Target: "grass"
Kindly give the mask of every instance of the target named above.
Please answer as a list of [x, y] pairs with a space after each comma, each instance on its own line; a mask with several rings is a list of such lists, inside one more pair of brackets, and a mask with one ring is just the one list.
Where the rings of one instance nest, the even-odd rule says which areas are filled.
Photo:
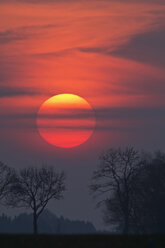
[[5, 248], [44, 248], [70, 248], [68, 247], [75, 248], [165, 248], [165, 235], [126, 235], [35, 235], [11, 235], [7, 234], [5, 235], [0, 235], [0, 247]]

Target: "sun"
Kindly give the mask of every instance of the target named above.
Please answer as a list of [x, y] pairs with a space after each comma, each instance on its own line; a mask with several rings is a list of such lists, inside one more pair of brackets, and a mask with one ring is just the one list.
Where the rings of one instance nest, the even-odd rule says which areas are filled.
[[92, 134], [96, 123], [95, 118], [94, 111], [90, 104], [83, 98], [79, 96], [72, 94], [60, 94], [52, 97], [45, 101], [41, 106], [38, 112], [37, 119], [37, 124], [38, 130], [42, 138], [46, 141], [52, 145], [63, 148], [68, 148], [75, 147], [87, 141]]

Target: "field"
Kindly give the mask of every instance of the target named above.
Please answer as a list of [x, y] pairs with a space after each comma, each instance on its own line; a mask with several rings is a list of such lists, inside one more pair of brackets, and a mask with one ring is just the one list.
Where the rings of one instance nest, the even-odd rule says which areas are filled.
[[0, 235], [0, 247], [7, 248], [15, 248], [13, 247], [20, 248], [27, 248], [25, 247], [32, 248], [63, 248], [67, 247], [76, 248], [94, 248], [92, 247], [99, 248], [155, 248], [165, 248], [165, 235], [157, 235], [147, 236], [123, 235], [36, 235], [38, 236], [30, 235], [11, 235], [5, 234], [7, 235]]

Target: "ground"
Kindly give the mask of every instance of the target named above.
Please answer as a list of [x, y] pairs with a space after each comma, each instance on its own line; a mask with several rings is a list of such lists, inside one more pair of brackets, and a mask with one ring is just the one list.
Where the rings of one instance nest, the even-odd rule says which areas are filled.
[[151, 248], [165, 248], [165, 235], [139, 235], [141, 236], [135, 235], [96, 235], [36, 235], [38, 236], [32, 235], [11, 235], [5, 234], [7, 235], [0, 235], [0, 247], [7, 248], [11, 248], [9, 247], [16, 248], [14, 247], [20, 248], [18, 247], [25, 248], [62, 248], [66, 247], [79, 248], [112, 248]]

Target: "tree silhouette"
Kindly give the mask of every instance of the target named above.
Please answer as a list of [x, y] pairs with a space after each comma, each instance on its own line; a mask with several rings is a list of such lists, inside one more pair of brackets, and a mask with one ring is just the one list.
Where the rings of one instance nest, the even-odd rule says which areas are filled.
[[165, 154], [161, 152], [156, 152], [153, 156], [151, 155], [146, 159], [144, 161], [142, 166], [134, 179], [133, 198], [133, 203], [132, 207], [133, 211], [132, 219], [131, 221], [132, 229], [139, 233], [146, 233], [165, 232], [165, 218], [164, 214], [165, 204]]
[[53, 199], [58, 200], [62, 198], [65, 190], [65, 176], [63, 172], [57, 173], [53, 167], [47, 167], [37, 168], [32, 167], [26, 168], [20, 170], [15, 174], [15, 178], [10, 186], [10, 191], [6, 198], [6, 204], [15, 207], [20, 207], [31, 208], [33, 212], [33, 229], [35, 235], [38, 231], [37, 228], [37, 222], [40, 215], [42, 213], [49, 201]]
[[7, 166], [1, 162], [0, 163], [0, 200], [2, 204], [2, 200], [3, 201], [5, 197], [8, 192], [10, 184], [13, 178], [13, 170], [12, 170]]
[[95, 197], [101, 197], [100, 203], [105, 203], [106, 209], [106, 222], [110, 221], [111, 222], [118, 223], [122, 226], [124, 234], [129, 232], [131, 214], [132, 212], [132, 202], [133, 196], [132, 198], [133, 190], [132, 192], [133, 179], [139, 169], [141, 164], [139, 152], [134, 149], [135, 148], [130, 147], [125, 149], [110, 149], [102, 153], [99, 158], [100, 162], [96, 171], [94, 171], [90, 188]]

